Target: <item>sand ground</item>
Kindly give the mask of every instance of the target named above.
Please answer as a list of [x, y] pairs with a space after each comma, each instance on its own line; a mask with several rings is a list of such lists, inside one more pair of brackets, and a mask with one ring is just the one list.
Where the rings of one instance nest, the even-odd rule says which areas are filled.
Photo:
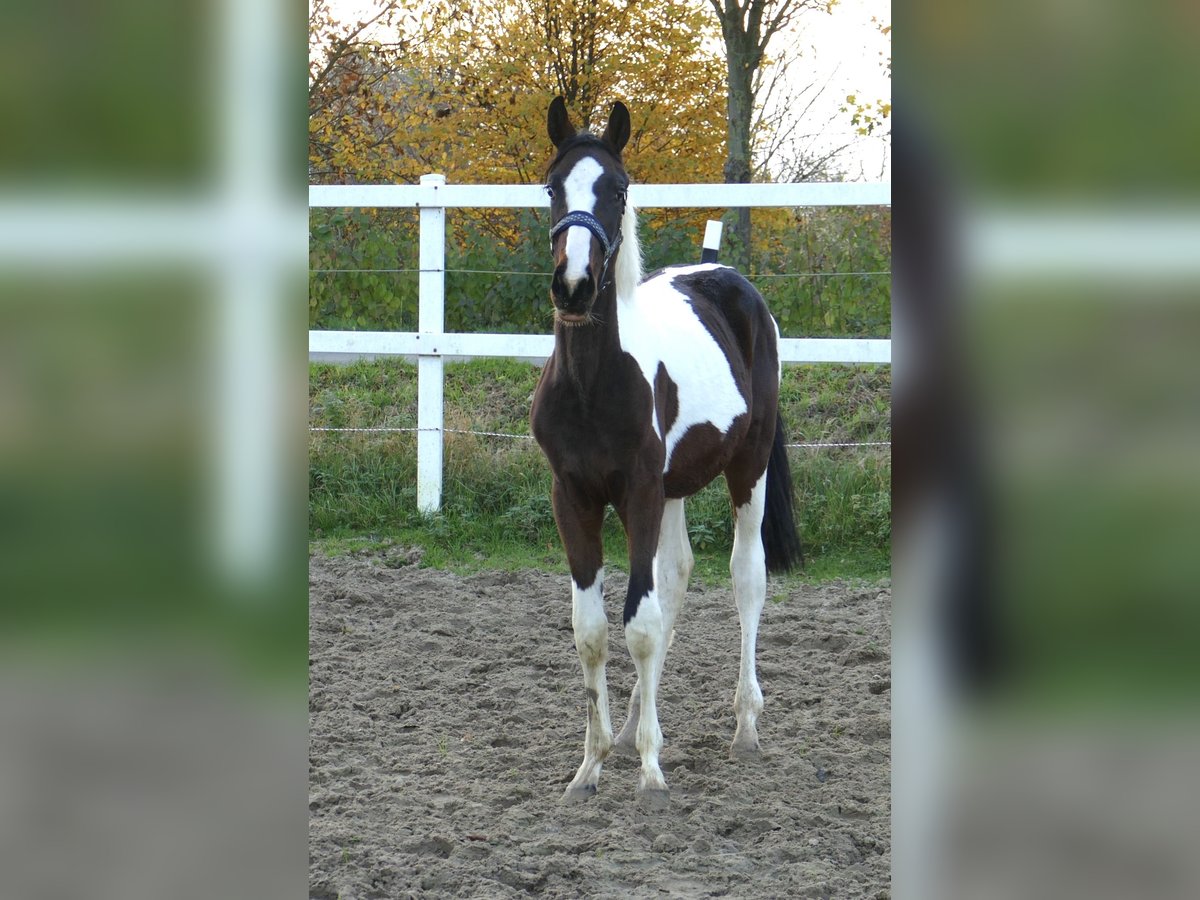
[[[310, 559], [310, 896], [322, 900], [421, 896], [506, 897], [533, 893], [548, 897], [885, 897], [889, 896], [890, 584], [830, 583], [784, 590], [772, 583], [760, 630], [758, 660], [765, 707], [759, 725], [764, 758], [751, 764], [728, 759], [739, 648], [739, 621], [729, 587], [689, 590], [662, 681], [659, 708], [664, 741], [661, 763], [672, 793], [668, 812], [647, 812], [635, 801], [637, 759], [613, 755], [606, 764], [597, 796], [583, 805], [560, 805], [559, 797], [581, 761], [586, 700], [570, 625], [568, 577], [536, 572], [459, 575], [418, 567], [418, 554], [395, 550], [384, 554]], [[610, 619], [609, 685], [614, 728], [621, 726], [634, 675], [619, 621], [625, 578], [611, 571], [606, 586]]]

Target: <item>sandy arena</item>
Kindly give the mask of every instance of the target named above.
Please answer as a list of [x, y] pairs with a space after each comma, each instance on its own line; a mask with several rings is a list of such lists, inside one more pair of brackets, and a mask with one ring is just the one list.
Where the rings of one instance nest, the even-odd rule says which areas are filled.
[[[729, 587], [689, 590], [661, 684], [662, 767], [672, 792], [669, 812], [645, 812], [635, 800], [638, 760], [614, 754], [606, 763], [597, 796], [583, 805], [560, 805], [559, 798], [582, 759], [586, 699], [571, 630], [568, 576], [535, 572], [458, 575], [418, 567], [416, 554], [393, 550], [384, 555], [310, 559], [310, 897], [319, 900], [413, 897], [755, 897], [889, 897], [890, 585], [831, 583], [784, 592], [771, 582], [759, 636], [758, 672], [766, 704], [759, 725], [764, 758], [751, 764], [728, 760], [740, 638], [736, 609]], [[606, 586], [610, 623], [609, 685], [614, 729], [622, 725], [634, 674], [619, 621], [625, 576], [610, 570]]]

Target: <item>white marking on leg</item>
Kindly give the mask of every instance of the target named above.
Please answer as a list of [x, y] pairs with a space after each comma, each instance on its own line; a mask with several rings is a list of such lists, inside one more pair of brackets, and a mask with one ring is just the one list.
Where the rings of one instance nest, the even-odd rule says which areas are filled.
[[[660, 684], [667, 653], [672, 643], [675, 621], [683, 603], [694, 561], [687, 532], [683, 499], [669, 499], [665, 503], [657, 556], [655, 583], [663, 615], [663, 646], [659, 658], [658, 671]], [[627, 718], [615, 740], [615, 744], [623, 752], [632, 751], [636, 746], [636, 735], [641, 708], [640, 698], [641, 686], [639, 679], [631, 692]]]
[[763, 698], [756, 674], [755, 656], [758, 626], [766, 594], [766, 578], [765, 555], [761, 537], [761, 527], [765, 510], [766, 476], [765, 471], [752, 489], [749, 501], [736, 509], [735, 541], [730, 565], [742, 633], [740, 671], [734, 702], [737, 726], [731, 751], [732, 755], [755, 755], [759, 749], [756, 723], [763, 706]]
[[603, 762], [610, 752], [613, 743], [607, 698], [606, 668], [608, 637], [608, 624], [603, 602], [603, 569], [599, 569], [592, 585], [583, 590], [572, 580], [572, 619], [576, 648], [582, 665], [587, 707], [587, 723], [583, 762], [563, 798], [568, 800], [585, 799], [595, 792]]
[[656, 591], [653, 587], [641, 600], [636, 613], [625, 627], [626, 640], [638, 677], [640, 707], [636, 735], [636, 744], [642, 763], [638, 786], [639, 794], [666, 794], [666, 784], [659, 765], [662, 737], [657, 715], [656, 698], [662, 654], [665, 644], [663, 633], [663, 613]]
[[683, 603], [694, 561], [687, 532], [684, 511], [684, 501], [680, 499], [668, 499], [665, 503], [658, 550], [656, 584], [663, 612], [664, 647], [662, 655], [664, 660], [673, 640], [675, 622]]
[[[590, 157], [583, 157], [571, 169], [564, 182], [566, 210], [593, 213], [596, 201], [595, 184], [604, 171], [600, 163]], [[590, 261], [592, 234], [585, 226], [569, 226], [566, 231], [566, 236], [564, 281], [570, 292], [585, 275]]]

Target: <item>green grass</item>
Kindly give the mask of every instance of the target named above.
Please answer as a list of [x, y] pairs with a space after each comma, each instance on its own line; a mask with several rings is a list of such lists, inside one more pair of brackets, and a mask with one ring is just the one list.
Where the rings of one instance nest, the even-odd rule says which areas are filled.
[[[416, 512], [415, 434], [411, 433], [370, 434], [312, 433], [310, 441], [309, 530], [314, 549], [329, 555], [397, 546], [421, 547], [423, 565], [460, 570], [536, 568], [566, 571], [549, 499], [550, 472], [534, 441], [453, 433], [446, 435], [442, 512], [426, 517]], [[890, 456], [885, 448], [797, 449], [790, 450], [800, 528], [807, 558], [805, 579], [886, 577], [890, 566]], [[890, 441], [890, 372], [884, 367], [795, 366], [785, 369], [781, 403], [792, 442]], [[416, 415], [416, 368], [398, 360], [340, 366], [316, 364], [310, 367], [310, 425], [338, 427], [414, 427]], [[506, 359], [447, 365], [445, 382], [446, 428], [464, 431], [488, 431], [528, 435], [528, 413], [539, 369]], [[732, 534], [729, 500], [721, 479], [688, 501], [688, 521], [700, 582], [727, 580]], [[604, 535], [608, 563], [622, 569], [626, 555], [620, 524], [610, 510]]]

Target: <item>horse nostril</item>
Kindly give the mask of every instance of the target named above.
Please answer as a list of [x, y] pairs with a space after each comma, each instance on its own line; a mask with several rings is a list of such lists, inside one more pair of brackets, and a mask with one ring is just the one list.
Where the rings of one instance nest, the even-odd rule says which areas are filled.
[[583, 290], [588, 289], [593, 282], [592, 278], [590, 266], [584, 269], [582, 273], [574, 277], [569, 277], [564, 272], [563, 281], [568, 293], [575, 294]]
[[566, 283], [562, 266], [555, 271], [552, 279], [551, 290], [551, 296], [556, 306], [561, 306], [565, 304], [571, 293]]

